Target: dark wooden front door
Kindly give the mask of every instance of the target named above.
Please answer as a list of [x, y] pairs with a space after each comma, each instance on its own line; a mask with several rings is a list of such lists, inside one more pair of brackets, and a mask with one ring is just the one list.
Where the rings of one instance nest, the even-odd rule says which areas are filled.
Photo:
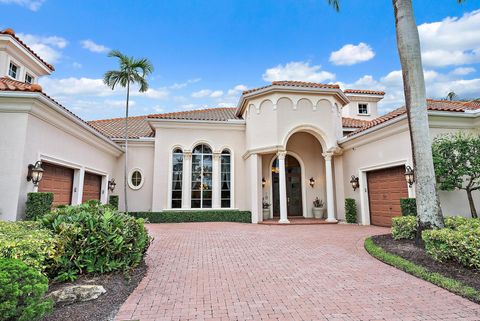
[[55, 207], [59, 205], [67, 205], [71, 204], [72, 196], [73, 181], [74, 171], [73, 169], [53, 164], [42, 162], [42, 167], [44, 170], [43, 177], [39, 184], [38, 188], [38, 192], [51, 192], [54, 194], [53, 205]]
[[[287, 155], [285, 161], [286, 180], [287, 212], [287, 216], [302, 216], [302, 190], [301, 167], [297, 159], [291, 155]], [[276, 218], [280, 216], [279, 180], [278, 160], [275, 160], [272, 166], [272, 170], [273, 204], [273, 214]]]

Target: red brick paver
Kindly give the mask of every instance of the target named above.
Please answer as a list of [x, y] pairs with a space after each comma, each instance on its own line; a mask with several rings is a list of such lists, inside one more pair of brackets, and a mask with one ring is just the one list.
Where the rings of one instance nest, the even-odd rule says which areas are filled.
[[232, 223], [188, 223], [152, 225], [148, 227], [155, 239], [148, 252], [147, 261], [149, 268], [148, 274], [120, 309], [116, 320], [139, 320], [143, 321], [166, 320], [372, 320], [480, 320], [480, 306], [382, 263], [369, 256], [363, 248], [363, 239], [368, 235], [387, 233], [385, 228], [344, 225], [272, 226]]

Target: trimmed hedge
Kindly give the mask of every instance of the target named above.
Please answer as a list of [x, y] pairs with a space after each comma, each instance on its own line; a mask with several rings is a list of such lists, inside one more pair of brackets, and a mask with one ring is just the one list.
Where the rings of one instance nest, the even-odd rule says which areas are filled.
[[248, 211], [226, 210], [200, 210], [198, 211], [174, 211], [152, 212], [129, 212], [130, 215], [139, 218], [143, 218], [147, 220], [151, 223], [171, 223], [194, 222], [230, 222], [251, 223], [251, 213]]
[[414, 239], [416, 234], [417, 224], [417, 220], [415, 216], [401, 216], [392, 218], [392, 225], [391, 230], [392, 236], [395, 240], [404, 239]]
[[53, 202], [54, 194], [49, 192], [37, 192], [33, 193], [27, 193], [26, 209], [26, 213], [25, 211], [27, 221], [28, 220], [36, 220], [42, 217], [47, 213], [51, 211]]
[[416, 198], [403, 198], [401, 200], [400, 198], [400, 203], [402, 216], [417, 216]]
[[118, 210], [119, 200], [119, 196], [117, 195], [110, 195], [109, 197], [108, 204], [114, 208], [114, 209]]
[[24, 221], [10, 222], [4, 221], [0, 221], [0, 258], [4, 258], [17, 259], [22, 261], [29, 266], [37, 270], [42, 272], [46, 270], [49, 260], [56, 258], [56, 247], [57, 243], [55, 237], [49, 230], [42, 228], [40, 222]]
[[346, 198], [345, 201], [345, 214], [347, 223], [357, 223], [357, 209], [356, 204], [354, 199], [350, 198]]
[[0, 321], [27, 321], [36, 320], [42, 317], [52, 309], [53, 304], [51, 299], [45, 299], [45, 294], [48, 289], [48, 279], [38, 271], [28, 266], [24, 263], [18, 260], [12, 259], [0, 259]]

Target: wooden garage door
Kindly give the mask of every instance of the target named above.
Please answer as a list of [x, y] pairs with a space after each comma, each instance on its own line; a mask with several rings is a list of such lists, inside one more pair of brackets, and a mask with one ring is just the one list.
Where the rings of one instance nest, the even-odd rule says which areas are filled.
[[367, 173], [369, 200], [371, 224], [381, 226], [391, 227], [392, 217], [401, 216], [400, 199], [408, 197], [408, 189], [404, 174], [405, 170], [405, 166], [400, 166], [380, 170], [372, 171]]
[[101, 189], [102, 177], [99, 175], [91, 173], [85, 173], [84, 180], [84, 186], [83, 191], [82, 202], [85, 202], [89, 200], [100, 200], [101, 193]]
[[61, 166], [42, 162], [42, 167], [44, 170], [43, 177], [39, 184], [38, 191], [41, 192], [50, 192], [54, 193], [53, 206], [63, 205], [67, 205], [71, 204], [74, 170], [70, 168], [68, 168]]

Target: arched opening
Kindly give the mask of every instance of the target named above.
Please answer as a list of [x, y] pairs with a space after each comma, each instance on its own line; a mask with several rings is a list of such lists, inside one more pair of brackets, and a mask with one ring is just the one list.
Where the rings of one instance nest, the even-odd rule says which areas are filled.
[[[302, 169], [299, 161], [294, 156], [287, 154], [285, 158], [286, 193], [287, 199], [287, 215], [291, 217], [298, 216], [302, 216], [303, 212], [302, 197]], [[279, 195], [280, 186], [279, 178], [278, 157], [273, 162], [271, 169], [272, 177], [271, 179], [272, 183], [272, 208], [274, 217], [280, 217], [280, 193]]]
[[204, 144], [200, 144], [193, 149], [192, 156], [191, 193], [191, 208], [212, 208], [212, 151], [209, 145]]

